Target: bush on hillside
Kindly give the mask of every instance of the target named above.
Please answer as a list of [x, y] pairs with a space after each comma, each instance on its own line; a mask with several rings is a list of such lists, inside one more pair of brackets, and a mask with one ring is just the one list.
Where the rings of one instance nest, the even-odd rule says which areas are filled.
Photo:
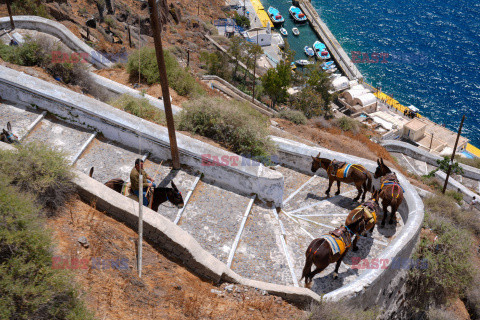
[[[197, 83], [195, 79], [188, 71], [181, 67], [173, 54], [166, 50], [165, 49], [164, 55], [167, 77], [169, 84], [179, 95], [186, 96], [194, 96], [202, 95], [204, 91], [202, 87]], [[127, 66], [127, 71], [133, 79], [137, 79], [139, 75], [149, 84], [158, 83], [160, 82], [160, 77], [156, 57], [155, 49], [151, 47], [144, 47], [143, 49], [137, 50], [129, 56]], [[139, 58], [140, 60], [140, 70], [139, 67]]]
[[442, 305], [450, 298], [458, 295], [462, 296], [471, 283], [475, 275], [475, 267], [471, 261], [471, 235], [468, 231], [460, 229], [449, 219], [442, 216], [427, 206], [427, 210], [425, 216], [425, 227], [430, 228], [437, 237], [433, 243], [431, 239], [426, 237], [422, 237], [413, 258], [424, 261], [425, 268], [414, 268], [409, 271], [407, 284], [408, 288], [409, 301], [417, 311], [426, 310], [432, 305]]
[[35, 0], [23, 0], [21, 1], [12, 1], [11, 7], [13, 15], [29, 15], [40, 16], [46, 18], [51, 18], [46, 7], [41, 1]]
[[322, 301], [319, 303], [314, 303], [309, 307], [307, 320], [370, 320], [374, 319], [378, 316], [378, 312], [375, 310], [370, 310], [364, 311], [356, 308], [349, 304], [344, 301], [340, 302], [328, 302]]
[[72, 180], [73, 176], [70, 170], [70, 165], [65, 158], [63, 153], [53, 150], [44, 144], [36, 143], [18, 145], [18, 152], [3, 152], [0, 161], [0, 171], [5, 175], [8, 182], [17, 187], [22, 192], [29, 192], [37, 196], [36, 202], [43, 208], [47, 209], [49, 212], [53, 212], [63, 204], [75, 190]]
[[[0, 157], [2, 165], [0, 172], [0, 298], [0, 319], [66, 319], [73, 320], [94, 319], [78, 297], [78, 293], [72, 284], [72, 276], [64, 272], [52, 268], [51, 240], [42, 223], [41, 208], [37, 203], [44, 193], [38, 194], [25, 193], [19, 189], [22, 186], [35, 192], [37, 188], [32, 186], [26, 187], [23, 179], [28, 175], [23, 168], [24, 162], [33, 163], [22, 149], [16, 157], [10, 152], [0, 151]], [[27, 166], [33, 172], [28, 174], [29, 178], [34, 180], [26, 184], [38, 184], [45, 182], [50, 185], [53, 176], [62, 179], [63, 171], [52, 167], [56, 165], [51, 158], [44, 158], [45, 162], [39, 161], [41, 158], [37, 153], [33, 155], [37, 167]], [[5, 163], [11, 160], [17, 160], [10, 166], [8, 171], [4, 171]], [[16, 186], [11, 184], [18, 178]], [[23, 172], [17, 175], [15, 171]]]
[[46, 57], [45, 53], [42, 48], [38, 42], [27, 37], [25, 43], [20, 46], [12, 46], [6, 45], [0, 42], [0, 57], [4, 60], [8, 62], [24, 66], [39, 66], [43, 65], [46, 61]]
[[480, 158], [472, 158], [474, 159], [465, 158], [461, 157], [457, 155], [456, 157], [455, 155], [455, 160], [456, 160], [460, 163], [466, 164], [466, 165], [474, 167], [480, 169]]
[[307, 119], [304, 114], [300, 111], [296, 110], [293, 110], [286, 108], [280, 111], [278, 115], [281, 118], [286, 119], [296, 124], [305, 124], [307, 123]]
[[133, 97], [127, 94], [125, 94], [120, 97], [110, 102], [111, 105], [119, 109], [127, 112], [132, 114], [136, 116], [162, 125], [166, 125], [165, 115], [163, 111], [151, 105], [146, 98], [141, 98], [141, 99]]
[[184, 130], [207, 137], [223, 145], [236, 153], [254, 157], [268, 157], [274, 150], [274, 146], [268, 137], [268, 129], [269, 123], [266, 117], [251, 108], [246, 104], [234, 101], [227, 101], [220, 98], [202, 97], [198, 99], [190, 101], [185, 104], [180, 116], [180, 121], [179, 126], [180, 130]]
[[334, 122], [341, 130], [346, 131], [350, 131], [355, 134], [359, 132], [359, 128], [360, 126], [359, 122], [351, 118], [346, 116], [342, 116], [341, 118], [335, 120]]

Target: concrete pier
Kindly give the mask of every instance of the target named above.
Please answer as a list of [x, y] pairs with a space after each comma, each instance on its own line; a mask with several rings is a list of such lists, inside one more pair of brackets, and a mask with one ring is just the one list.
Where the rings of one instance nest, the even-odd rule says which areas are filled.
[[299, 0], [299, 6], [306, 15], [311, 25], [317, 34], [323, 41], [330, 53], [338, 68], [340, 68], [349, 80], [357, 80], [362, 83], [363, 75], [359, 71], [356, 66], [351, 60], [333, 35], [325, 23], [321, 19], [309, 0]]

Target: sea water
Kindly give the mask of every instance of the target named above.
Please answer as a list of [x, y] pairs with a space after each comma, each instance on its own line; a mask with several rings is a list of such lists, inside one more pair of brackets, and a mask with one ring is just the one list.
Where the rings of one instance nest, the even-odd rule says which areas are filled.
[[[358, 0], [354, 1], [340, 0], [312, 0], [312, 4], [349, 56], [354, 52], [358, 68], [365, 78], [365, 82], [369, 83], [375, 87], [381, 87], [382, 91], [392, 96], [404, 105], [413, 105], [420, 109], [420, 113], [435, 122], [439, 123], [456, 132], [464, 113], [466, 118], [461, 134], [468, 138], [473, 145], [480, 147], [480, 20], [480, 3], [466, 0], [396, 1], [391, 0], [377, 1]], [[293, 38], [290, 25], [294, 24], [288, 13], [291, 1], [261, 0], [266, 9], [271, 5], [277, 7], [285, 17], [291, 48], [297, 51], [296, 59], [304, 58], [303, 46], [313, 44], [315, 37], [310, 27], [305, 26], [300, 29], [301, 33], [298, 38]], [[386, 59], [371, 59], [380, 53]], [[302, 37], [302, 29], [307, 29]]]

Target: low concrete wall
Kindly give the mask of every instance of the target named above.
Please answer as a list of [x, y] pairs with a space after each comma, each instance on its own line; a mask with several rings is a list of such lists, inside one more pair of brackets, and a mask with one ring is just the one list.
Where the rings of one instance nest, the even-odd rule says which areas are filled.
[[201, 80], [211, 80], [219, 82], [241, 98], [247, 102], [251, 104], [260, 112], [269, 116], [277, 116], [278, 112], [270, 108], [266, 105], [254, 98], [254, 102], [251, 101], [251, 97], [235, 87], [231, 84], [225, 80], [217, 76], [213, 75], [205, 75], [201, 77]]
[[[456, 191], [460, 191], [463, 195], [463, 200], [469, 203], [471, 202], [474, 196], [475, 196], [478, 201], [480, 199], [480, 195], [477, 194], [466, 187], [461, 183], [457, 181], [451, 177], [450, 176], [447, 185], [447, 189]], [[446, 177], [446, 173], [442, 171], [438, 171], [436, 172], [435, 173], [435, 177], [440, 183], [443, 186], [445, 182]], [[478, 204], [474, 207], [480, 209], [480, 204]]]
[[[86, 60], [95, 65], [96, 67], [101, 68], [112, 67], [113, 63], [82, 41], [63, 25], [55, 21], [36, 16], [14, 16], [13, 18], [16, 28], [34, 30], [49, 34], [58, 38], [73, 51], [79, 53], [88, 53]], [[0, 29], [10, 29], [10, 21], [9, 17], [0, 18]]]
[[[394, 152], [402, 153], [413, 158], [427, 163], [434, 166], [438, 167], [437, 160], [443, 160], [443, 158], [439, 156], [434, 155], [424, 150], [405, 142], [393, 140], [385, 140], [380, 142], [382, 146], [384, 146], [387, 151]], [[458, 163], [463, 168], [464, 172], [463, 176], [469, 178], [476, 180], [480, 180], [480, 169], [475, 168], [464, 164]]]
[[[391, 262], [387, 269], [373, 269], [366, 271], [356, 280], [340, 288], [326, 294], [324, 298], [338, 301], [349, 298], [364, 307], [380, 306], [385, 308], [395, 297], [396, 287], [403, 279], [406, 273], [391, 267]], [[409, 258], [413, 251], [420, 233], [424, 215], [424, 208], [423, 203], [416, 191], [404, 176], [396, 172], [400, 183], [405, 190], [403, 203], [398, 210], [404, 222], [403, 228], [377, 258], [382, 259], [389, 259], [390, 263], [394, 257]], [[279, 160], [282, 164], [313, 175], [310, 169], [312, 161], [311, 156], [315, 156], [320, 153], [321, 157], [361, 164], [373, 173], [377, 165], [375, 162], [353, 156], [335, 152], [321, 147], [311, 147], [294, 141], [272, 136], [272, 140], [277, 144]], [[318, 173], [324, 174], [324, 170], [319, 170]], [[377, 187], [379, 182], [375, 181]]]
[[[95, 131], [100, 132], [107, 138], [127, 146], [139, 147], [143, 151], [149, 151], [153, 157], [164, 159], [171, 159], [168, 132], [166, 128], [134, 116], [101, 102], [56, 85], [8, 68], [0, 66], [0, 96], [4, 99], [24, 104], [37, 106], [41, 109], [46, 110], [65, 121]], [[192, 138], [177, 132], [177, 141], [181, 163], [193, 167], [204, 174], [205, 178], [224, 188], [238, 192], [245, 195], [256, 194], [261, 200], [273, 202], [276, 207], [281, 206], [282, 201], [284, 180], [283, 175], [258, 163]], [[225, 165], [212, 165], [211, 161], [205, 161], [205, 155], [210, 158], [225, 162]]]
[[[244, 278], [236, 273], [202, 247], [191, 235], [163, 216], [143, 206], [143, 221], [144, 239], [159, 246], [168, 256], [181, 260], [184, 266], [199, 276], [217, 283], [224, 281], [255, 287], [281, 297], [291, 302], [306, 305], [314, 301], [320, 301], [321, 297], [309, 289], [297, 287], [280, 285]], [[74, 170], [75, 177], [73, 181], [82, 200], [87, 203], [95, 203], [97, 209], [112, 216], [117, 220], [125, 223], [134, 230], [138, 231], [138, 202], [123, 196], [79, 171]], [[0, 150], [16, 151], [15, 146], [0, 142]]]
[[[127, 94], [132, 96], [136, 98], [146, 98], [151, 105], [159, 109], [164, 110], [164, 106], [163, 101], [151, 96], [147, 94], [144, 95], [140, 92], [127, 86], [111, 80], [91, 72], [91, 75], [96, 83], [100, 86], [104, 88], [109, 92], [115, 95], [120, 95]], [[175, 114], [179, 113], [181, 110], [181, 108], [177, 106], [172, 104], [172, 113]]]

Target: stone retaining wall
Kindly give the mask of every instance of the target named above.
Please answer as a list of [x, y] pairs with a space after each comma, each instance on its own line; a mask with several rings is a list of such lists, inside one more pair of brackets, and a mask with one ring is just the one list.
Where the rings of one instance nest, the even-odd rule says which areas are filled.
[[[326, 294], [324, 298], [338, 301], [345, 299], [351, 299], [363, 307], [379, 306], [385, 309], [396, 298], [396, 289], [406, 276], [404, 271], [393, 268], [390, 263], [388, 269], [372, 269], [365, 272], [354, 281], [340, 288]], [[420, 233], [424, 215], [424, 207], [422, 201], [414, 188], [402, 174], [396, 172], [400, 182], [405, 191], [403, 203], [398, 210], [404, 222], [404, 227], [377, 258], [391, 260], [396, 257], [409, 258], [414, 249]], [[310, 171], [312, 160], [311, 156], [316, 156], [320, 153], [321, 157], [361, 164], [367, 168], [370, 172], [374, 172], [377, 165], [376, 162], [336, 152], [320, 147], [311, 147], [298, 142], [272, 136], [272, 140], [277, 144], [279, 160], [282, 164], [310, 174], [314, 174]], [[324, 175], [324, 169], [317, 172]], [[380, 182], [374, 181], [377, 186]]]
[[[87, 53], [86, 60], [99, 68], [105, 68], [112, 67], [113, 63], [85, 43], [76, 36], [62, 24], [52, 20], [36, 16], [13, 16], [14, 23], [16, 28], [23, 29], [35, 30], [49, 34], [58, 38], [73, 51], [79, 53]], [[10, 21], [9, 16], [0, 18], [0, 29], [10, 29]]]
[[[427, 163], [434, 166], [438, 167], [437, 160], [443, 160], [443, 158], [439, 156], [434, 155], [422, 149], [405, 142], [393, 140], [385, 140], [380, 142], [382, 146], [384, 146], [387, 151], [394, 152], [402, 153], [408, 156], [413, 158]], [[476, 180], [480, 180], [480, 169], [475, 168], [464, 164], [458, 163], [463, 168], [464, 172], [463, 176], [469, 178]]]
[[[160, 126], [127, 113], [99, 101], [56, 85], [8, 68], [0, 66], [0, 97], [18, 103], [36, 106], [41, 109], [49, 112], [67, 122], [95, 131], [100, 132], [108, 139], [119, 142], [123, 145], [139, 148], [144, 152], [150, 152], [151, 156], [162, 159], [170, 159], [169, 138], [167, 128]], [[284, 179], [283, 175], [258, 163], [192, 138], [177, 132], [177, 141], [181, 163], [193, 167], [204, 174], [206, 181], [212, 182], [221, 187], [246, 195], [256, 194], [261, 200], [273, 202], [276, 207], [281, 206], [283, 194]], [[211, 161], [205, 161], [205, 154], [209, 158], [214, 158], [227, 161], [227, 165], [219, 164], [213, 166]]]

